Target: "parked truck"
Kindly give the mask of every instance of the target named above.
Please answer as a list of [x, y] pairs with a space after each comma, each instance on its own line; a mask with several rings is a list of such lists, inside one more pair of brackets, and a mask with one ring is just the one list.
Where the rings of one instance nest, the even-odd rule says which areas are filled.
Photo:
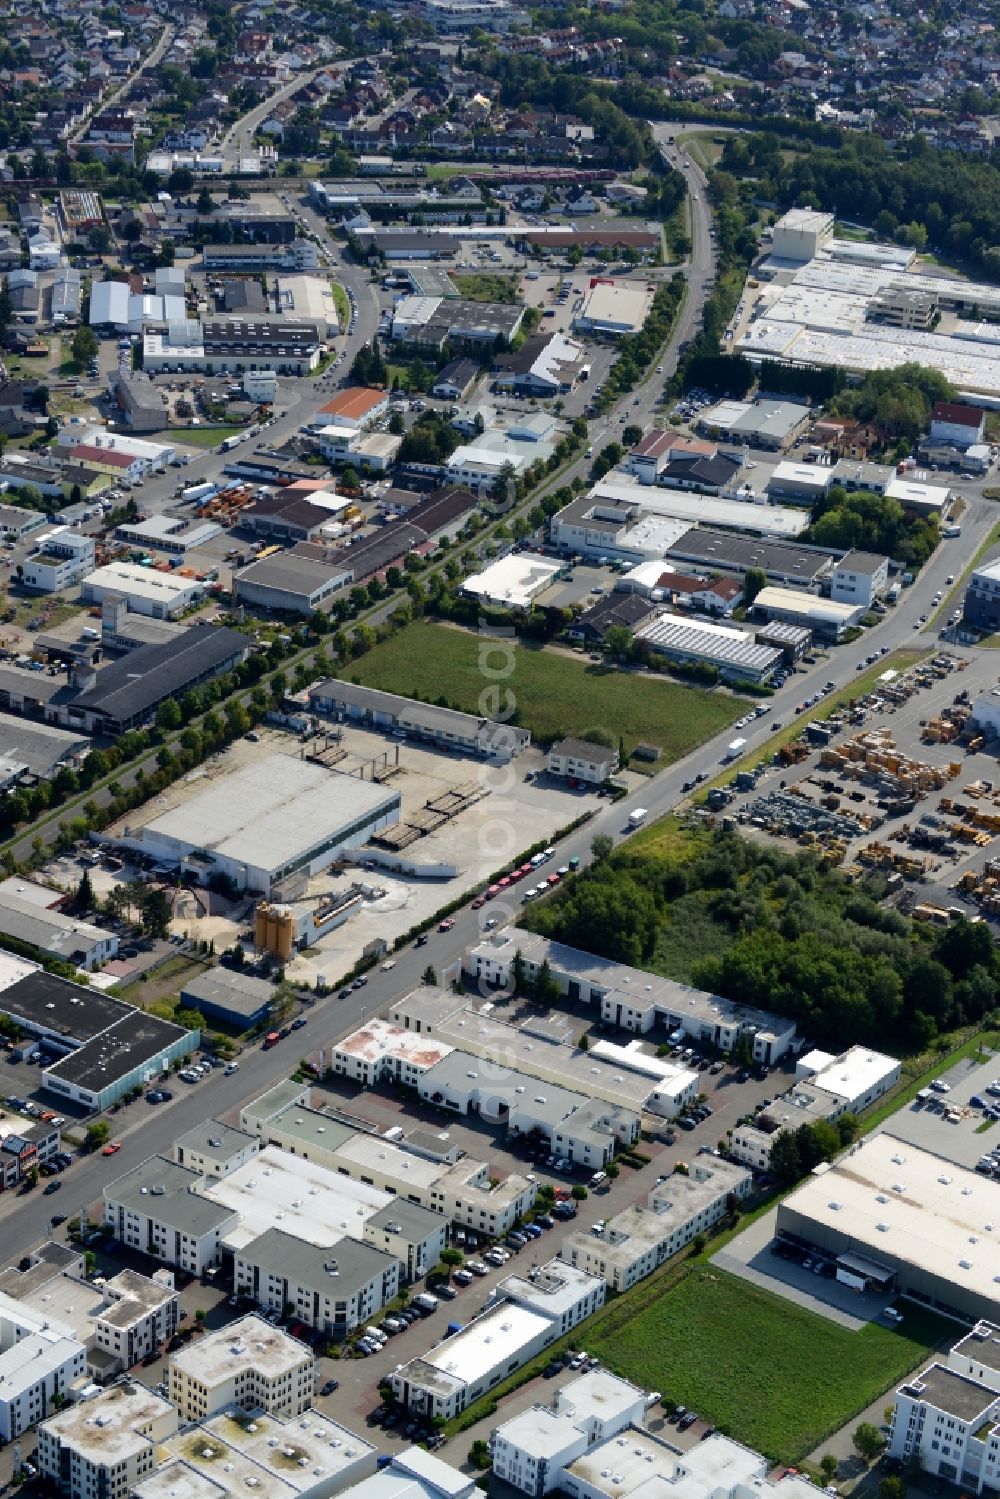
[[218, 492], [218, 485], [206, 482], [183, 489], [181, 495], [182, 501], [186, 503], [196, 503], [210, 498]]
[[427, 1292], [419, 1294], [413, 1298], [413, 1305], [424, 1315], [430, 1314], [438, 1308], [439, 1302], [437, 1297]]
[[629, 827], [638, 827], [644, 820], [647, 815], [647, 809], [639, 806], [629, 813], [628, 820]]
[[738, 737], [729, 743], [723, 757], [723, 762], [730, 762], [737, 759], [746, 746], [747, 741], [745, 737]]

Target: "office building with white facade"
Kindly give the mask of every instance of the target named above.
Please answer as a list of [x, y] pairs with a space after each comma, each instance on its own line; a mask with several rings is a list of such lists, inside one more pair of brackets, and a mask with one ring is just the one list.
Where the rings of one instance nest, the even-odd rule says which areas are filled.
[[389, 1378], [395, 1397], [402, 1406], [427, 1419], [452, 1418], [602, 1305], [605, 1294], [604, 1282], [556, 1259], [541, 1267], [533, 1280], [515, 1276], [497, 1286], [494, 1304], [457, 1333], [395, 1371]]
[[536, 1404], [503, 1423], [493, 1431], [493, 1471], [500, 1479], [535, 1499], [559, 1487], [565, 1467], [596, 1444], [605, 1441], [630, 1427], [642, 1427], [650, 1399], [643, 1390], [603, 1369], [584, 1373], [557, 1391], [550, 1406]]
[[795, 1024], [786, 1018], [564, 945], [515, 926], [492, 933], [467, 951], [463, 958], [463, 970], [469, 979], [491, 988], [509, 987], [514, 959], [520, 953], [526, 978], [533, 979], [546, 960], [553, 980], [570, 1001], [590, 1005], [605, 1023], [642, 1034], [661, 1024], [698, 1044], [706, 1043], [728, 1053], [742, 1037], [749, 1041], [754, 1061], [769, 1067], [786, 1055], [796, 1036]]
[[170, 1400], [184, 1420], [200, 1421], [228, 1407], [260, 1411], [286, 1417], [297, 1417], [312, 1406], [315, 1383], [315, 1357], [308, 1346], [256, 1315], [249, 1315], [214, 1332], [207, 1333], [169, 1357], [167, 1379]]
[[644, 1278], [701, 1234], [706, 1233], [731, 1211], [735, 1203], [747, 1197], [753, 1188], [750, 1172], [713, 1154], [699, 1154], [694, 1158], [687, 1173], [677, 1171], [650, 1192], [645, 1205], [637, 1202], [607, 1220], [601, 1236], [579, 1230], [565, 1236], [559, 1255], [589, 1273], [601, 1276], [610, 1288], [621, 1293]]
[[850, 551], [835, 565], [831, 579], [831, 599], [840, 603], [863, 605], [868, 610], [888, 589], [889, 557], [858, 551]]
[[38, 1465], [42, 1477], [67, 1499], [126, 1499], [133, 1489], [156, 1470], [158, 1444], [176, 1433], [179, 1415], [174, 1405], [137, 1383], [125, 1382], [103, 1391], [94, 1399], [71, 1405], [44, 1422], [38, 1431]]
[[310, 1327], [340, 1337], [372, 1321], [399, 1292], [401, 1264], [396, 1256], [346, 1236], [329, 1248], [313, 1244], [274, 1227], [237, 1251], [234, 1258], [234, 1285], [237, 1294], [252, 1298], [259, 1306], [280, 1312], [291, 1305], [297, 1318]]
[[952, 1347], [945, 1359], [937, 1359], [897, 1388], [889, 1422], [888, 1455], [902, 1463], [919, 1462], [922, 1471], [977, 1494], [1000, 1487], [1000, 1328], [990, 1322], [979, 1322]]
[[66, 1324], [4, 1293], [0, 1293], [0, 1439], [7, 1442], [15, 1440], [69, 1398], [71, 1387], [87, 1373], [87, 1357], [85, 1347]]

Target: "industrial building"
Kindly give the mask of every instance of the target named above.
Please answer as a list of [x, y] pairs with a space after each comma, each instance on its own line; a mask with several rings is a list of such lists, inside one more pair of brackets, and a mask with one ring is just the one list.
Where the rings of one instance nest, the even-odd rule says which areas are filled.
[[309, 708], [316, 715], [361, 723], [365, 727], [380, 729], [401, 738], [411, 738], [465, 751], [470, 754], [506, 761], [525, 750], [530, 745], [530, 731], [516, 725], [497, 722], [329, 677], [309, 688]]
[[672, 662], [714, 667], [723, 680], [736, 682], [767, 683], [782, 664], [782, 654], [772, 647], [756, 643], [752, 635], [739, 628], [721, 625], [665, 612], [652, 622], [642, 626], [635, 632], [634, 641]]
[[329, 561], [302, 555], [294, 550], [252, 563], [235, 575], [235, 594], [239, 601], [262, 609], [308, 616], [324, 606], [328, 608], [332, 595], [351, 581], [351, 572], [334, 553]]
[[847, 630], [857, 625], [868, 609], [864, 604], [843, 603], [787, 588], [767, 586], [757, 594], [750, 612], [757, 618], [788, 623], [809, 629], [816, 637], [831, 640], [840, 640]]
[[312, 1406], [315, 1384], [315, 1356], [305, 1344], [253, 1314], [199, 1337], [169, 1359], [167, 1380], [170, 1401], [183, 1421], [202, 1420], [230, 1407], [286, 1417], [297, 1417]]
[[[240, 375], [245, 371], [272, 370], [279, 374], [302, 376], [315, 369], [320, 360], [322, 341], [316, 324], [282, 319], [273, 322], [233, 321], [184, 322], [168, 325], [165, 332], [147, 331], [143, 339], [143, 367], [148, 372], [210, 373]], [[270, 247], [241, 246], [242, 251], [267, 251]]]
[[621, 1293], [650, 1274], [699, 1235], [707, 1233], [731, 1211], [733, 1201], [747, 1198], [753, 1189], [752, 1173], [715, 1155], [697, 1155], [687, 1173], [675, 1172], [650, 1192], [645, 1204], [635, 1203], [606, 1220], [603, 1234], [598, 1236], [578, 1230], [568, 1233], [560, 1249], [560, 1256], [572, 1264], [604, 1279], [610, 1288]]
[[[468, 977], [491, 987], [509, 989], [513, 962], [519, 953], [529, 981], [545, 961], [559, 990], [572, 1001], [599, 1007], [602, 1022], [645, 1034], [657, 1023], [698, 1043], [707, 1043], [729, 1053], [741, 1037], [748, 1039], [755, 1062], [769, 1067], [786, 1055], [796, 1036], [796, 1025], [788, 1019], [555, 942], [516, 926], [492, 933], [464, 953], [462, 967]], [[399, 1012], [398, 1004], [389, 1017]]]
[[517, 351], [503, 351], [495, 356], [492, 367], [494, 389], [529, 397], [553, 397], [570, 392], [580, 378], [586, 362], [586, 352], [582, 344], [561, 333], [551, 335], [541, 334], [528, 336]]
[[156, 619], [173, 619], [185, 612], [203, 595], [203, 584], [192, 578], [181, 577], [175, 573], [166, 573], [124, 562], [113, 562], [96, 569], [82, 580], [81, 600], [88, 604], [100, 604], [110, 597], [120, 597], [126, 600], [130, 611]]
[[535, 598], [549, 586], [560, 569], [560, 564], [530, 553], [513, 553], [490, 564], [481, 572], [467, 576], [462, 585], [462, 592], [477, 599], [485, 606], [526, 612], [531, 608]]
[[496, 1287], [494, 1304], [449, 1339], [394, 1371], [390, 1378], [395, 1399], [410, 1412], [430, 1420], [455, 1417], [486, 1392], [603, 1305], [605, 1297], [605, 1282], [558, 1259], [538, 1268], [529, 1281], [513, 1275]]
[[882, 1132], [867, 1136], [821, 1174], [811, 1176], [778, 1205], [777, 1236], [820, 1251], [836, 1261], [838, 1279], [858, 1289], [904, 1294], [966, 1322], [1000, 1319], [1000, 1289], [996, 1277], [996, 1256], [989, 1226], [1000, 1218], [1000, 1183]]
[[832, 213], [806, 208], [797, 208], [787, 211], [775, 224], [772, 232], [771, 253], [776, 260], [784, 260], [794, 263], [805, 263], [815, 258], [832, 237], [835, 221]]
[[16, 1022], [22, 1031], [38, 1040], [43, 1053], [42, 1082], [48, 1090], [89, 1108], [104, 1109], [196, 1049], [201, 1036], [88, 988], [84, 988], [6, 955], [3, 970], [16, 978], [0, 991], [0, 1012]]
[[404, 296], [395, 305], [392, 316], [392, 338], [402, 343], [440, 349], [447, 343], [479, 346], [493, 350], [498, 343], [509, 344], [520, 329], [526, 309], [522, 304], [480, 302], [451, 297]]
[[234, 668], [248, 657], [250, 645], [247, 635], [221, 626], [197, 624], [166, 642], [141, 647], [120, 660], [97, 669], [74, 668], [69, 697], [61, 695], [45, 704], [46, 719], [67, 727], [116, 737], [128, 729], [148, 726], [161, 702]]
[[790, 446], [809, 424], [812, 414], [809, 407], [798, 403], [765, 397], [751, 401], [723, 400], [699, 413], [697, 427], [704, 433], [717, 434], [726, 440], [758, 448], [781, 451]]
[[389, 393], [383, 389], [366, 387], [348, 386], [339, 391], [318, 410], [316, 420], [318, 426], [337, 426], [353, 428], [360, 428], [373, 424], [381, 417], [388, 414], [390, 407]]
[[58, 908], [62, 897], [61, 893], [19, 878], [9, 878], [0, 882], [0, 935], [28, 944], [49, 956], [83, 969], [95, 970], [116, 955], [119, 945], [118, 935], [66, 914]]
[[641, 331], [653, 303], [653, 292], [645, 283], [631, 282], [618, 282], [602, 279], [593, 279], [585, 296], [582, 308], [574, 320], [573, 328], [593, 336], [602, 334], [616, 337]]
[[161, 430], [167, 425], [168, 415], [159, 391], [145, 371], [116, 370], [108, 378], [109, 393], [121, 415], [121, 421], [133, 432], [152, 432]]
[[269, 1014], [275, 993], [273, 985], [268, 981], [234, 969], [213, 966], [185, 982], [179, 997], [186, 1007], [199, 1010], [208, 1020], [236, 1027], [240, 1030], [251, 1029]]
[[316, 324], [320, 337], [326, 339], [335, 336], [339, 330], [339, 320], [332, 286], [326, 278], [301, 274], [290, 276], [279, 276], [276, 280], [276, 300], [279, 314], [298, 320], [305, 320]]
[[363, 846], [372, 835], [400, 819], [401, 792], [288, 755], [274, 755], [254, 762], [213, 783], [212, 787], [148, 823], [139, 835], [139, 846], [150, 857], [206, 880], [212, 872], [225, 874], [239, 890], [256, 890], [268, 896], [283, 880], [301, 871], [313, 876], [329, 866], [346, 850]]

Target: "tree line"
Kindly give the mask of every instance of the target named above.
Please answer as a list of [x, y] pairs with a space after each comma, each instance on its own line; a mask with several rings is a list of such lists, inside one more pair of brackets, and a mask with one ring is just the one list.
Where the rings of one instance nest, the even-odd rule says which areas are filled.
[[[610, 853], [523, 918], [532, 930], [614, 960], [660, 971], [736, 1001], [787, 1016], [815, 1043], [838, 1051], [854, 1043], [902, 1052], [923, 1050], [940, 1032], [980, 1020], [996, 1008], [1000, 965], [987, 924], [962, 921], [933, 930], [879, 904], [886, 884], [878, 877], [860, 882], [824, 865], [812, 853], [790, 853], [753, 844], [732, 833], [721, 833], [684, 865], [636, 849]], [[683, 972], [669, 959], [670, 929], [696, 925], [705, 935], [698, 954]]]

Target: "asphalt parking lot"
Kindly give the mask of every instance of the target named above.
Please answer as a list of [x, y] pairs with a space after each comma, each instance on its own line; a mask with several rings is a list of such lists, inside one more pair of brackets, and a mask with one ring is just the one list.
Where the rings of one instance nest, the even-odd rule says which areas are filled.
[[941, 1075], [941, 1080], [948, 1085], [948, 1093], [935, 1093], [925, 1102], [918, 1099], [893, 1116], [885, 1130], [893, 1136], [967, 1168], [974, 1168], [981, 1157], [1000, 1149], [1000, 1121], [990, 1120], [981, 1107], [970, 1103], [971, 1098], [979, 1098], [989, 1106], [1000, 1106], [1000, 1097], [989, 1094], [988, 1089], [994, 1082], [1000, 1083], [1000, 1058], [994, 1057], [984, 1063], [977, 1063], [974, 1058], [968, 1058]]

